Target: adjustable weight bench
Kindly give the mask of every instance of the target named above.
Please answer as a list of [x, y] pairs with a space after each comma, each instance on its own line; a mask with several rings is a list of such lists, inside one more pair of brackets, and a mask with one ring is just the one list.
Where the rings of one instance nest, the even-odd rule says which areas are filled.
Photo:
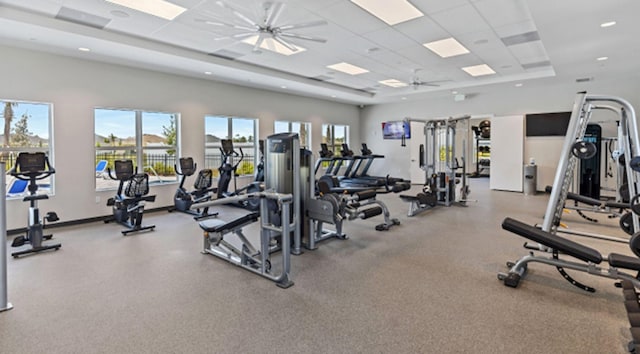
[[[589, 221], [593, 222], [597, 222], [598, 220], [584, 214], [583, 212], [591, 212], [603, 214], [608, 214], [608, 218], [614, 218], [622, 216], [623, 211], [630, 208], [630, 204], [612, 201], [605, 201], [570, 192], [567, 192], [566, 199], [575, 201], [573, 206], [564, 204], [564, 209], [576, 210], [580, 216]], [[548, 185], [545, 189], [546, 193], [551, 193], [552, 187]], [[581, 203], [587, 206], [583, 206], [579, 205], [580, 202]]]
[[[610, 267], [606, 269], [598, 266], [604, 259], [600, 252], [592, 248], [539, 229], [511, 218], [505, 218], [502, 224], [502, 228], [518, 235], [545, 246], [552, 250], [552, 257], [535, 256], [532, 252], [514, 263], [508, 261], [507, 266], [511, 268], [508, 273], [498, 273], [498, 279], [503, 281], [506, 286], [517, 287], [527, 270], [528, 263], [535, 262], [555, 266], [565, 279], [575, 286], [586, 291], [595, 292], [594, 288], [585, 285], [573, 279], [564, 269], [571, 269], [598, 276], [621, 280], [628, 280], [636, 287], [640, 287], [640, 280], [635, 276], [618, 271], [619, 268], [640, 272], [640, 259], [624, 255], [613, 253], [609, 254], [607, 258]], [[559, 254], [569, 255], [585, 263], [582, 263], [560, 259]]]

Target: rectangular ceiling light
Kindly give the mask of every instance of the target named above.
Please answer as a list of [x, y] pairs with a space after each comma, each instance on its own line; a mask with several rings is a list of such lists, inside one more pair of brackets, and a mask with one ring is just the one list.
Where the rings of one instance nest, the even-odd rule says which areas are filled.
[[394, 79], [386, 79], [388, 80], [379, 81], [380, 85], [381, 84], [395, 88], [404, 87], [408, 86], [408, 84], [398, 80]]
[[424, 14], [410, 3], [406, 0], [352, 0], [350, 1], [362, 8], [386, 23], [392, 26], [409, 20], [424, 16]]
[[469, 53], [470, 51], [456, 40], [452, 37], [446, 39], [435, 41], [423, 44], [424, 46], [443, 58], [451, 57], [455, 56]]
[[[288, 56], [305, 51], [307, 50], [304, 48], [290, 43], [290, 45], [297, 49], [296, 51], [293, 51], [271, 37], [267, 37], [261, 42], [260, 48], [274, 52], [283, 55]], [[248, 38], [242, 41], [243, 42], [255, 46], [256, 43], [259, 37], [258, 35], [248, 37]]]
[[164, 0], [106, 0], [106, 1], [155, 16], [168, 20], [172, 20], [184, 12], [187, 9]]
[[342, 63], [339, 63], [327, 66], [328, 68], [345, 73], [352, 75], [357, 75], [369, 72], [370, 71], [359, 67], [345, 62], [340, 62]]
[[479, 76], [490, 75], [497, 73], [491, 68], [485, 64], [480, 64], [482, 65], [478, 65], [466, 67], [462, 68], [462, 69], [470, 75], [475, 77]]

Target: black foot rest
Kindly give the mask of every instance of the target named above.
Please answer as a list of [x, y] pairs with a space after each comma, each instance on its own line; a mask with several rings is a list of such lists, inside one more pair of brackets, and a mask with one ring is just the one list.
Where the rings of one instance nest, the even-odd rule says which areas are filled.
[[626, 209], [630, 208], [630, 204], [628, 203], [611, 202], [607, 202], [604, 204], [607, 208], [608, 207], [616, 209]]
[[399, 196], [403, 201], [410, 202], [416, 201], [418, 200], [417, 196], [407, 195], [399, 195]]
[[564, 238], [557, 236], [511, 218], [505, 218], [502, 224], [502, 228], [509, 231], [556, 250], [579, 259], [597, 264], [601, 263], [603, 259], [601, 254], [596, 250], [585, 246]]
[[246, 224], [256, 222], [260, 216], [260, 212], [254, 212], [243, 216], [237, 219], [227, 222], [220, 219], [208, 219], [203, 221], [198, 224], [205, 232], [221, 233], [232, 230], [237, 227]]
[[608, 257], [608, 262], [612, 267], [629, 269], [633, 270], [640, 271], [640, 260], [636, 257], [632, 257], [615, 253], [611, 253]]
[[[567, 195], [567, 199], [573, 200], [576, 201], [593, 206], [603, 207], [603, 201], [585, 196], [578, 194], [570, 192], [568, 192]], [[545, 188], [545, 192], [550, 193], [552, 189], [551, 185]]]

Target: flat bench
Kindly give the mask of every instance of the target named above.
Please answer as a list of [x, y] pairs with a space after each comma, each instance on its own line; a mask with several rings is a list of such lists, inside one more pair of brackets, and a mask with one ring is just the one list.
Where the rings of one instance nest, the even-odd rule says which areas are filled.
[[[600, 252], [594, 249], [567, 239], [566, 239], [511, 218], [505, 218], [502, 224], [502, 228], [538, 243], [584, 261], [599, 264], [603, 261], [603, 257]], [[640, 271], [640, 259], [624, 255], [612, 253], [608, 257], [608, 264], [613, 267]]]

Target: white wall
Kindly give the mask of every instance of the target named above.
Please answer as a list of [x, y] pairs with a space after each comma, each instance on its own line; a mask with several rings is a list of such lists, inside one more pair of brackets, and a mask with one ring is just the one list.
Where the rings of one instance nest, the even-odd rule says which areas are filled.
[[[204, 157], [204, 116], [217, 114], [259, 118], [259, 137], [263, 138], [273, 133], [273, 120], [307, 121], [312, 123], [312, 145], [319, 146], [321, 139], [321, 123], [350, 124], [353, 143], [358, 143], [359, 110], [356, 106], [202, 80], [49, 54], [0, 46], [0, 99], [45, 102], [52, 103], [54, 112], [54, 165], [56, 169], [55, 195], [40, 205], [42, 211], [54, 210], [65, 221], [108, 215], [112, 212], [104, 203], [114, 192], [96, 192], [94, 184], [95, 157], [94, 152], [94, 122], [93, 111], [95, 107], [126, 108], [181, 113], [181, 155], [194, 157], [201, 164]], [[8, 229], [25, 227], [27, 215], [27, 204], [18, 200], [9, 200], [8, 205]], [[176, 185], [152, 186], [151, 193], [157, 195], [156, 202], [147, 207], [171, 206]]]
[[[408, 117], [425, 119], [468, 114], [475, 116], [486, 114], [496, 116], [523, 115], [527, 113], [535, 113], [565, 111], [571, 111], [576, 92], [587, 90], [589, 93], [619, 96], [628, 100], [640, 111], [640, 81], [631, 77], [626, 77], [619, 80], [607, 80], [602, 79], [586, 84], [576, 84], [573, 78], [567, 78], [567, 85], [550, 85], [546, 79], [525, 81], [523, 87], [515, 88], [512, 83], [465, 89], [468, 98], [464, 101], [454, 103], [453, 95], [446, 91], [434, 96], [422, 99], [410, 99], [396, 103], [365, 107], [361, 115], [360, 139], [368, 144], [375, 153], [384, 155], [388, 158], [383, 163], [379, 162], [372, 164], [371, 174], [382, 175], [390, 174], [394, 176], [409, 178], [409, 152], [398, 141], [382, 140], [380, 129], [381, 122], [401, 119]], [[531, 155], [550, 156], [557, 153], [555, 145], [543, 145], [534, 152], [525, 148], [525, 162]], [[538, 167], [544, 169], [551, 168], [555, 170], [556, 160], [552, 165]], [[539, 188], [544, 181], [538, 181]]]

